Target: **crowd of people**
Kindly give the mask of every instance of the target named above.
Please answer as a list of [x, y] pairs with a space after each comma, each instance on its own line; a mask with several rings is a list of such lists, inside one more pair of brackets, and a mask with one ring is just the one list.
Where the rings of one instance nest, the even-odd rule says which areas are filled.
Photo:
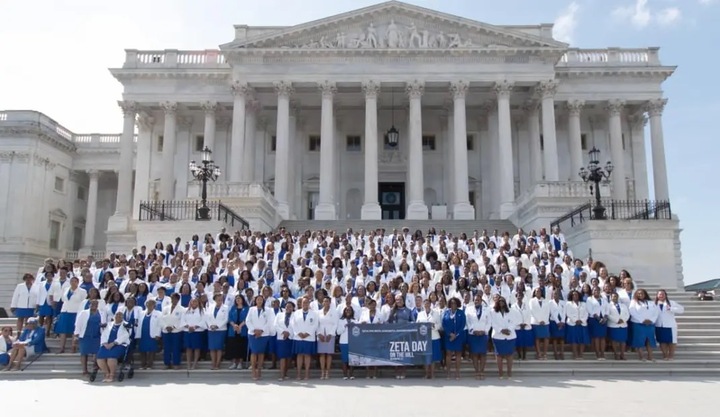
[[[670, 300], [664, 289], [652, 295], [635, 285], [628, 270], [612, 276], [601, 262], [574, 256], [560, 230], [525, 233], [521, 228], [515, 235], [474, 231], [473, 236], [448, 234], [431, 229], [426, 233], [403, 230], [289, 232], [283, 229], [267, 233], [245, 231], [194, 236], [189, 241], [159, 242], [152, 248], [141, 247], [128, 254], [111, 254], [107, 259], [49, 260], [35, 273], [25, 274], [12, 299], [11, 310], [17, 318], [17, 340], [11, 328], [3, 328], [0, 361], [5, 370], [20, 369], [24, 359], [45, 349], [45, 337], [58, 337], [61, 352], [79, 352], [84, 373], [96, 362], [108, 383], [113, 381], [118, 362], [134, 352], [136, 368], [152, 369], [160, 351], [165, 369], [181, 368], [196, 369], [200, 360], [208, 360], [210, 368], [251, 369], [254, 380], [262, 378], [265, 360], [279, 368], [279, 380], [287, 379], [293, 367], [296, 379], [308, 379], [316, 357], [322, 379], [329, 379], [334, 357], [339, 352], [344, 380], [356, 377], [348, 356], [348, 326], [353, 323], [383, 324], [420, 322], [432, 324], [432, 362], [425, 366], [425, 378], [433, 378], [438, 364], [449, 378], [460, 378], [460, 362], [470, 359], [477, 379], [484, 379], [487, 355], [495, 355], [500, 378], [511, 377], [514, 358], [526, 361], [529, 350], [536, 360], [564, 360], [567, 344], [573, 359], [584, 359], [587, 345], [597, 360], [604, 360], [607, 351], [618, 361], [632, 348], [640, 360], [653, 360], [653, 350], [659, 342], [663, 360], [673, 360], [677, 337], [675, 315], [684, 312], [681, 304]], [[377, 367], [366, 367], [366, 378], [377, 378]], [[395, 378], [405, 378], [405, 368], [397, 367]]]

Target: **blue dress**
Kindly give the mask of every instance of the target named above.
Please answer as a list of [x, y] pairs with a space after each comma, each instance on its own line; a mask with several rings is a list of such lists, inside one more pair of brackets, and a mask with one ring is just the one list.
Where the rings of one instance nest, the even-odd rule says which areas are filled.
[[[99, 350], [97, 354], [97, 359], [121, 359], [125, 352], [125, 346], [121, 345], [114, 345], [111, 349], [107, 349], [104, 345], [101, 345]], [[116, 340], [119, 329], [121, 325], [114, 324], [109, 335], [108, 339], [108, 343], [112, 343]]]
[[158, 342], [151, 336], [150, 331], [151, 317], [148, 313], [148, 315], [144, 316], [143, 321], [141, 327], [141, 335], [138, 347], [138, 351], [142, 353], [155, 353], [158, 349]]
[[[442, 323], [445, 334], [444, 333], [445, 343], [445, 351], [458, 352], [462, 351], [465, 340], [465, 334], [466, 318], [464, 312], [458, 309], [454, 313], [449, 308], [444, 314]], [[451, 332], [457, 335], [455, 339], [451, 341], [450, 336]]]
[[[46, 298], [41, 306], [40, 306], [38, 314], [39, 316], [43, 316], [45, 317], [50, 316], [50, 317], [54, 316], [55, 311], [54, 310], [52, 306], [48, 303], [47, 298]], [[52, 282], [48, 281], [45, 284], [45, 288], [46, 292], [49, 291]]]
[[[475, 354], [487, 354], [488, 346], [488, 335], [475, 335], [468, 333], [468, 341], [470, 353]], [[482, 306], [479, 307], [476, 307], [476, 313], [478, 320], [482, 317]]]
[[[9, 354], [7, 353], [3, 353], [1, 354], [0, 355], [0, 366], [5, 366], [9, 364]], [[6, 352], [9, 352], [12, 347], [12, 343], [7, 343], [6, 346], [7, 347]], [[4, 340], [0, 340], [0, 343], [5, 343]]]
[[[223, 350], [225, 342], [226, 330], [212, 330], [208, 332], [208, 350]], [[217, 318], [217, 315], [220, 309], [219, 307], [215, 307], [213, 313], [214, 317]]]
[[180, 302], [181, 306], [185, 308], [187, 308], [192, 297], [191, 293], [186, 295], [181, 295]]
[[[74, 332], [74, 327], [76, 319], [77, 313], [61, 312], [55, 326], [55, 333], [60, 334], [72, 335]], [[74, 293], [70, 288], [67, 293], [67, 298], [70, 299], [73, 297]]]
[[79, 341], [79, 349], [81, 355], [92, 355], [97, 353], [100, 347], [101, 329], [101, 317], [100, 313], [96, 311], [95, 313], [90, 313], [84, 333]]

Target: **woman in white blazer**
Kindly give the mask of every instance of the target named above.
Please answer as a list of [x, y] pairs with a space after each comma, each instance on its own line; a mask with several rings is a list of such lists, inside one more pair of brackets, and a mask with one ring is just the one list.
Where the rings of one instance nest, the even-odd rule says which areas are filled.
[[[360, 323], [365, 324], [381, 324], [385, 322], [385, 317], [381, 312], [377, 310], [377, 302], [374, 298], [369, 298], [367, 304], [367, 308], [363, 309], [360, 320]], [[366, 378], [377, 379], [377, 366], [369, 366], [366, 370]], [[441, 314], [439, 310], [438, 309], [438, 314]]]
[[34, 278], [32, 274], [24, 274], [22, 283], [18, 284], [15, 288], [11, 302], [11, 312], [17, 317], [17, 330], [19, 334], [22, 330], [26, 321], [35, 314], [35, 310], [38, 302], [38, 293], [37, 289], [34, 285]]
[[[652, 355], [652, 349], [656, 347], [655, 330], [655, 324], [659, 315], [659, 309], [657, 305], [650, 300], [646, 290], [642, 289], [638, 289], [634, 294], [633, 299], [629, 307], [630, 316], [632, 324], [631, 347], [637, 350], [639, 360], [643, 361], [648, 360], [653, 360]], [[643, 358], [643, 348], [645, 348], [647, 353], [647, 357]]]
[[[87, 296], [87, 292], [83, 289], [79, 287], [79, 279], [74, 276], [70, 280], [70, 287], [63, 292], [61, 299], [63, 303], [60, 315], [55, 326], [55, 333], [60, 335], [60, 342], [61, 348], [59, 353], [64, 353], [68, 335], [72, 336], [74, 333], [75, 322], [77, 317], [77, 313], [81, 311]], [[72, 353], [76, 353], [76, 346], [72, 345]]]
[[301, 303], [301, 308], [294, 313], [292, 322], [294, 346], [294, 352], [297, 356], [297, 380], [301, 379], [301, 370], [305, 370], [302, 379], [309, 380], [309, 371], [311, 358], [316, 352], [316, 340], [319, 327], [319, 319], [317, 311], [310, 308], [311, 303], [309, 297], [304, 297], [299, 300]]
[[580, 293], [576, 290], [572, 290], [568, 297], [569, 299], [565, 306], [566, 322], [566, 342], [572, 346], [573, 354], [573, 359], [583, 359], [585, 345], [589, 344], [589, 334], [587, 328], [587, 323], [588, 315], [585, 303], [581, 301], [582, 299]]
[[171, 302], [169, 306], [163, 308], [161, 320], [163, 349], [163, 361], [166, 369], [171, 369], [180, 365], [181, 361], [182, 339], [183, 335], [181, 325], [182, 319], [185, 309], [180, 303], [181, 297], [179, 293], [173, 293], [170, 297]]
[[205, 311], [198, 298], [192, 298], [189, 303], [188, 307], [182, 315], [180, 325], [183, 332], [183, 340], [185, 348], [186, 358], [188, 370], [192, 369], [196, 369], [200, 356], [201, 350], [203, 347], [203, 332], [208, 329], [205, 317]]
[[97, 361], [98, 365], [105, 375], [103, 382], [108, 383], [113, 382], [116, 369], [119, 360], [124, 356], [126, 348], [130, 342], [130, 334], [124, 325], [123, 320], [123, 311], [118, 311], [115, 315], [112, 323], [105, 328], [101, 336], [101, 345], [97, 355]]
[[276, 358], [280, 360], [280, 372], [279, 381], [283, 381], [287, 378], [287, 374], [290, 361], [293, 356], [293, 336], [292, 319], [295, 305], [293, 300], [287, 300], [283, 311], [275, 315], [275, 319], [274, 324], [276, 336], [275, 351]]
[[684, 307], [675, 301], [670, 301], [665, 290], [659, 290], [655, 299], [655, 303], [658, 308], [658, 316], [655, 323], [656, 329], [656, 337], [660, 346], [663, 356], [663, 360], [674, 360], [674, 355], [677, 342], [677, 324], [675, 315], [684, 313]]
[[[479, 293], [475, 295], [473, 304], [466, 307], [465, 311], [467, 331], [468, 335], [467, 339], [472, 361], [476, 374], [476, 379], [482, 380], [486, 377], [484, 375], [487, 358], [488, 342], [491, 325], [491, 309], [483, 300], [483, 294]], [[429, 307], [429, 300], [426, 301]]]
[[625, 360], [625, 356], [626, 344], [628, 340], [628, 323], [630, 316], [628, 306], [620, 302], [618, 293], [613, 293], [608, 311], [608, 322], [607, 320], [609, 338], [611, 342], [615, 360]]
[[100, 342], [102, 330], [106, 325], [105, 314], [100, 311], [99, 304], [99, 300], [92, 300], [90, 303], [90, 308], [79, 312], [76, 319], [73, 344], [79, 343], [79, 347], [82, 369], [83, 367], [83, 375], [89, 375], [88, 364], [88, 357], [91, 355], [95, 356], [100, 348]]
[[605, 360], [605, 353], [607, 334], [607, 324], [610, 304], [603, 296], [599, 287], [594, 287], [592, 291], [592, 296], [586, 300], [586, 307], [588, 314], [588, 328], [591, 341], [592, 347], [595, 352], [597, 360]]
[[525, 302], [526, 298], [523, 292], [519, 292], [515, 294], [516, 300], [511, 306], [511, 313], [515, 314], [516, 326], [516, 349], [519, 359], [523, 360], [527, 360], [527, 349], [535, 346], [535, 343], [531, 325], [532, 319], [529, 304]]
[[44, 327], [46, 332], [46, 336], [50, 335], [51, 328], [55, 312], [56, 305], [62, 296], [62, 288], [59, 282], [54, 279], [55, 274], [52, 272], [45, 272], [45, 280], [36, 285], [38, 293], [37, 301], [39, 325]]
[[556, 288], [552, 290], [552, 298], [550, 302], [550, 337], [552, 342], [555, 360], [564, 360], [564, 348], [566, 333], [566, 328], [565, 324], [566, 320], [566, 315], [565, 310], [566, 302], [563, 298], [561, 288]]
[[441, 362], [443, 355], [441, 340], [440, 330], [442, 326], [442, 316], [439, 310], [432, 308], [432, 303], [429, 298], [425, 298], [422, 304], [422, 307], [418, 313], [416, 320], [419, 323], [431, 323], [432, 356], [430, 364], [425, 365], [425, 379], [434, 379], [435, 362]]
[[343, 380], [354, 379], [353, 372], [354, 371], [353, 367], [349, 365], [349, 341], [348, 332], [351, 324], [358, 323], [355, 317], [357, 316], [352, 306], [353, 305], [347, 305], [342, 312], [337, 324], [336, 332], [339, 337], [339, 343], [343, 373]]
[[205, 312], [208, 331], [208, 349], [211, 359], [211, 369], [216, 370], [220, 369], [227, 330], [229, 312], [229, 308], [224, 303], [224, 296], [221, 292], [214, 295], [214, 302]]
[[547, 353], [550, 335], [550, 327], [551, 303], [544, 298], [544, 288], [536, 287], [533, 293], [533, 298], [529, 301], [530, 321], [533, 333], [536, 355], [536, 359], [543, 360], [547, 360]]
[[247, 329], [248, 327], [249, 344], [251, 356], [251, 368], [253, 371], [253, 379], [258, 381], [261, 377], [261, 373], [266, 350], [267, 350], [271, 333], [271, 328], [274, 324], [274, 317], [270, 309], [265, 308], [265, 298], [261, 295], [257, 295], [254, 299], [253, 305], [249, 310], [246, 321]]
[[138, 339], [137, 345], [141, 358], [141, 369], [152, 369], [155, 357], [155, 353], [158, 351], [158, 343], [161, 338], [162, 332], [162, 312], [156, 309], [156, 301], [153, 299], [148, 299], [145, 303], [146, 309], [139, 314], [134, 338]]
[[319, 357], [321, 375], [320, 379], [329, 379], [329, 373], [332, 362], [332, 355], [334, 354], [337, 326], [339, 317], [336, 312], [336, 308], [332, 307], [330, 298], [323, 298], [322, 306], [318, 312], [317, 350]]
[[[516, 334], [515, 330], [516, 326], [516, 315], [511, 313], [506, 300], [502, 297], [498, 297], [490, 314], [490, 319], [492, 330], [491, 335], [495, 349], [497, 364], [500, 379], [507, 379], [512, 377], [513, 354], [515, 349]], [[503, 369], [503, 362], [507, 363], [507, 377], [504, 376]]]

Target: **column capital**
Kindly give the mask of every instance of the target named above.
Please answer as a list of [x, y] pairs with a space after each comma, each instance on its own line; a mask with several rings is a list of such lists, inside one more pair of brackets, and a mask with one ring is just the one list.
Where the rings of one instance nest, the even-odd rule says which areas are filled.
[[650, 117], [661, 116], [668, 101], [668, 99], [664, 98], [658, 98], [660, 99], [649, 100], [645, 105], [645, 109], [648, 113]]
[[91, 180], [98, 180], [98, 179], [100, 175], [100, 171], [95, 169], [91, 169], [86, 171], [88, 176]]
[[200, 106], [203, 111], [205, 115], [214, 115], [218, 109], [219, 107], [217, 102], [213, 101], [204, 101], [200, 103]]
[[136, 114], [139, 108], [137, 102], [133, 101], [118, 101], [118, 105], [119, 105], [125, 117], [135, 117]]
[[644, 113], [636, 113], [627, 116], [627, 120], [631, 128], [636, 129], [643, 129], [647, 125], [648, 119]]
[[321, 92], [323, 98], [332, 98], [337, 91], [336, 84], [332, 82], [326, 80], [317, 83], [318, 87]]
[[413, 80], [415, 81], [408, 82], [406, 86], [406, 93], [410, 99], [420, 99], [424, 92], [424, 82], [417, 80]]
[[539, 111], [540, 103], [536, 100], [527, 100], [523, 103], [522, 108], [522, 110], [529, 115], [532, 115], [537, 116]]
[[252, 98], [246, 102], [246, 108], [245, 106], [246, 114], [256, 114], [260, 112], [262, 108], [260, 101], [254, 98]]
[[536, 94], [542, 99], [553, 98], [556, 94], [559, 83], [555, 80], [546, 80], [548, 81], [543, 81], [538, 84], [535, 89]]
[[149, 114], [144, 113], [140, 113], [138, 117], [137, 122], [138, 128], [143, 129], [149, 130], [152, 129], [153, 125], [154, 125], [155, 121], [154, 117], [147, 115]]
[[498, 98], [509, 98], [514, 86], [514, 84], [506, 80], [502, 80], [504, 81], [495, 82], [493, 86], [493, 90]]
[[251, 88], [248, 83], [241, 81], [234, 81], [231, 85], [231, 91], [234, 97], [242, 96], [246, 96], [251, 95], [253, 92], [252, 86]]
[[497, 100], [491, 99], [487, 100], [486, 100], [481, 104], [480, 109], [481, 107], [481, 112], [486, 115], [491, 113], [497, 111], [498, 107], [497, 104]]
[[273, 83], [274, 88], [276, 93], [279, 97], [283, 97], [288, 98], [294, 93], [294, 89], [291, 82], [285, 81], [279, 81]]
[[462, 80], [458, 80], [450, 84], [450, 91], [452, 95], [453, 99], [465, 99], [465, 97], [469, 87], [469, 83]]
[[569, 113], [570, 116], [579, 117], [585, 104], [586, 103], [582, 100], [571, 100], [566, 103], [566, 108]]
[[619, 116], [622, 112], [625, 105], [625, 102], [621, 100], [616, 99], [614, 100], [609, 100], [606, 105], [605, 109], [609, 114], [611, 116]]
[[166, 116], [167, 115], [175, 115], [177, 111], [178, 107], [178, 105], [176, 102], [166, 101], [161, 103], [160, 102], [160, 106], [163, 110]]
[[365, 99], [376, 99], [380, 91], [380, 83], [373, 80], [369, 80], [362, 83], [362, 89], [365, 95]]

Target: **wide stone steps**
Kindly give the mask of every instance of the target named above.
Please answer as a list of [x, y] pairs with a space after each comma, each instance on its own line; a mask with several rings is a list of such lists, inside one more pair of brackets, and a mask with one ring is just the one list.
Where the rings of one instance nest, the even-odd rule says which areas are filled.
[[420, 229], [424, 236], [430, 228], [434, 228], [438, 233], [442, 230], [455, 235], [466, 233], [470, 238], [475, 230], [479, 231], [486, 230], [490, 235], [495, 229], [502, 233], [506, 231], [512, 234], [516, 232], [517, 228], [513, 223], [507, 220], [390, 220], [375, 221], [371, 220], [348, 220], [326, 221], [314, 220], [310, 221], [300, 220], [291, 221], [285, 220], [279, 225], [289, 231], [324, 230], [333, 230], [337, 232], [344, 232], [351, 227], [355, 233], [361, 230], [369, 231], [384, 228], [388, 234], [394, 229], [400, 230], [404, 227], [408, 227], [412, 233]]

